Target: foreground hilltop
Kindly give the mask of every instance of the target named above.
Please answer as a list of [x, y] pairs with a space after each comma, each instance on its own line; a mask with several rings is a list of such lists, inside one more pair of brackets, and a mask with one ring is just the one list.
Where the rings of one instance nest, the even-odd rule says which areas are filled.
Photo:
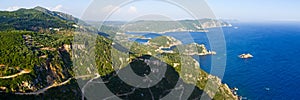
[[[237, 96], [233, 95], [227, 85], [223, 84], [218, 77], [208, 74], [200, 68], [198, 62], [188, 55], [182, 56], [177, 53], [170, 54], [157, 52], [155, 48], [134, 42], [132, 47], [128, 47], [124, 45], [114, 42], [109, 36], [101, 34], [94, 36], [88, 34], [96, 31], [86, 30], [82, 34], [73, 30], [79, 26], [83, 29], [94, 29], [90, 26], [81, 26], [76, 23], [80, 20], [69, 15], [59, 12], [53, 12], [41, 7], [36, 7], [31, 9], [20, 9], [12, 12], [4, 11], [0, 11], [0, 38], [2, 41], [0, 51], [0, 98], [8, 99], [37, 98], [43, 99], [47, 98], [52, 99], [82, 99], [82, 93], [76, 81], [81, 80], [86, 81], [95, 78], [99, 76], [111, 83], [106, 85], [112, 88], [113, 92], [121, 98], [127, 99], [128, 96], [139, 98], [141, 92], [146, 94], [150, 92], [142, 89], [133, 89], [139, 91], [135, 91], [131, 94], [127, 92], [120, 96], [119, 92], [124, 92], [128, 88], [123, 88], [118, 85], [113, 85], [123, 83], [119, 81], [110, 81], [110, 79], [119, 79], [114, 76], [114, 69], [121, 70], [128, 68], [127, 65], [133, 62], [140, 62], [148, 60], [148, 57], [151, 56], [167, 64], [170, 71], [166, 76], [178, 76], [176, 80], [180, 80], [186, 84], [191, 85], [195, 87], [195, 91], [189, 99], [197, 99], [202, 93], [206, 93], [210, 99], [237, 99]], [[88, 64], [84, 63], [85, 58], [74, 63], [72, 59], [84, 57], [78, 54], [90, 53], [88, 48], [95, 45], [95, 69]], [[74, 43], [74, 35], [81, 36], [82, 40], [92, 38], [96, 38], [95, 43], [81, 41]], [[108, 30], [119, 28], [116, 26], [111, 26], [107, 25], [107, 27], [112, 27], [101, 33], [117, 34], [115, 30]], [[142, 75], [147, 72], [140, 66], [136, 64], [137, 73]], [[169, 82], [165, 81], [164, 83], [174, 84], [173, 79], [177, 77], [165, 77]], [[163, 89], [162, 87], [174, 88], [166, 84], [161, 84], [156, 89]], [[215, 96], [212, 89], [216, 86], [220, 86]], [[186, 59], [185, 64], [181, 64], [180, 56]], [[210, 84], [211, 87], [205, 90], [205, 84]], [[160, 94], [155, 94], [155, 98], [159, 98]], [[76, 54], [72, 52], [76, 46]], [[190, 73], [180, 73], [181, 70]], [[75, 73], [82, 73], [79, 76]], [[112, 54], [118, 54], [113, 57]], [[127, 98], [125, 94], [128, 94]]]
[[0, 30], [21, 30], [36, 31], [40, 31], [45, 30], [43, 31], [54, 29], [74, 29], [76, 24], [79, 20], [71, 15], [62, 13], [61, 12], [51, 11], [49, 10], [38, 6], [38, 7], [27, 9], [22, 8], [15, 11], [1, 11], [0, 14], [0, 26], [1, 24]]

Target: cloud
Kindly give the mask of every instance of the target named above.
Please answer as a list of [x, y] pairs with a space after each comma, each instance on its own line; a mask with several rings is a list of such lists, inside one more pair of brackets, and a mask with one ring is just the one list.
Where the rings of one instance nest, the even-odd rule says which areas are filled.
[[4, 9], [7, 11], [13, 11], [17, 10], [21, 8], [25, 8], [24, 7], [14, 6], [10, 7], [6, 8], [8, 9]]
[[60, 11], [63, 6], [62, 5], [58, 5], [56, 6], [50, 10], [54, 11]]
[[128, 10], [129, 13], [137, 13], [137, 8], [134, 6], [130, 6]]
[[134, 6], [126, 7], [122, 7], [122, 8], [118, 6], [110, 5], [104, 7], [100, 10], [103, 12], [108, 13], [114, 11], [116, 12], [114, 13], [120, 14], [121, 12], [126, 13], [137, 13], [137, 8]]
[[106, 13], [111, 12], [115, 10], [118, 10], [115, 12], [120, 12], [120, 11], [119, 7], [120, 8], [119, 6], [109, 5], [107, 6], [102, 8], [101, 11]]

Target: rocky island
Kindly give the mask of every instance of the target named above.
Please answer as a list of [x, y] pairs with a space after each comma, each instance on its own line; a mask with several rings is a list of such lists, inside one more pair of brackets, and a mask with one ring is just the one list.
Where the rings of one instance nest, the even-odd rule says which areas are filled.
[[237, 57], [244, 59], [250, 58], [254, 58], [252, 57], [254, 56], [249, 53], [245, 54], [242, 54]]

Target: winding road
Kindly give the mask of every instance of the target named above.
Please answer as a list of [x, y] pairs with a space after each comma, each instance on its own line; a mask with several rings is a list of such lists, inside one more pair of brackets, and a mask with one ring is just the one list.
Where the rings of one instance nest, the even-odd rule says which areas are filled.
[[43, 93], [49, 89], [60, 86], [67, 84], [72, 78], [69, 78], [69, 79], [63, 82], [58, 84], [59, 83], [55, 83], [51, 85], [39, 90], [34, 92], [22, 93], [16, 93], [14, 94], [23, 95], [38, 95], [42, 93]]
[[23, 70], [18, 73], [12, 75], [6, 76], [0, 76], [0, 79], [7, 79], [16, 77], [20, 75], [27, 74], [31, 72], [31, 70], [25, 69]]

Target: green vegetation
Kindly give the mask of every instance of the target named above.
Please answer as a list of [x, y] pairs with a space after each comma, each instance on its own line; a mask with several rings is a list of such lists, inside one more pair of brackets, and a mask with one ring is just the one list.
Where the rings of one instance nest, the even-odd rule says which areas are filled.
[[159, 47], [161, 46], [166, 47], [168, 47], [170, 45], [168, 44], [172, 42], [165, 36], [159, 36], [161, 37], [157, 37], [153, 39], [149, 40], [149, 44], [150, 43]]
[[181, 53], [185, 55], [199, 55], [203, 56], [208, 55], [213, 55], [217, 53], [214, 51], [207, 50], [207, 49], [204, 44], [190, 43], [192, 44], [178, 45], [176, 47], [172, 48], [173, 51], [177, 53]]
[[165, 36], [161, 36], [154, 38], [150, 40], [149, 39], [149, 44], [154, 47], [157, 48], [161, 47], [168, 48], [172, 46], [178, 45], [182, 44], [181, 41], [174, 39], [176, 38]]
[[54, 16], [53, 16], [47, 13], [42, 12], [37, 9], [18, 9], [20, 10], [10, 12], [8, 11], [0, 11], [0, 31], [7, 30], [20, 30], [39, 31], [51, 31], [49, 28], [68, 29], [70, 29], [74, 27], [71, 25], [76, 24], [72, 21], [67, 20], [60, 18], [62, 17]]
[[152, 32], [161, 32], [175, 30], [180, 28], [185, 29], [185, 25], [184, 27], [181, 23], [174, 21], [136, 21], [138, 22], [134, 22], [124, 25], [123, 28], [124, 26], [124, 30], [129, 31], [137, 32], [141, 31]]
[[[71, 41], [69, 37], [63, 37], [59, 34], [43, 34], [25, 31], [4, 31], [0, 33], [0, 38], [1, 42], [0, 55], [1, 56], [0, 63], [4, 66], [1, 66], [0, 73], [1, 76], [7, 76], [19, 73], [23, 70], [27, 70], [32, 71], [28, 74], [23, 74], [15, 77], [11, 79], [0, 79], [0, 86], [10, 88], [5, 90], [10, 91], [25, 91], [23, 90], [33, 91], [40, 88], [40, 86], [45, 87], [48, 83], [46, 79], [47, 74], [57, 71], [56, 76], [54, 73], [53, 77], [55, 77], [56, 81], [63, 81], [66, 77], [71, 77], [70, 74], [72, 74], [71, 68], [72, 64], [69, 53], [63, 50], [58, 50], [59, 52], [55, 51], [63, 44], [67, 44]], [[30, 88], [25, 86], [20, 83], [29, 82]], [[47, 49], [41, 49], [45, 47]], [[55, 66], [55, 69], [52, 67]], [[54, 51], [50, 49], [56, 50]], [[34, 80], [38, 79], [38, 81]], [[41, 78], [44, 77], [44, 79]]]
[[[1, 44], [0, 53], [0, 58], [1, 56], [0, 62], [3, 66], [0, 67], [0, 75], [2, 76], [6, 76], [15, 74], [24, 69], [28, 69], [30, 70], [34, 68], [35, 64], [39, 63], [40, 62], [35, 53], [29, 48], [25, 45], [25, 41], [23, 40], [22, 35], [27, 34], [32, 34], [32, 32], [18, 31], [11, 31], [9, 32], [0, 32], [0, 41], [1, 39], [0, 46]], [[0, 86], [4, 86], [12, 88], [17, 87], [18, 83], [20, 83], [23, 81], [31, 81], [31, 79], [35, 76], [34, 72], [29, 74], [23, 75], [19, 77], [15, 78], [11, 80], [7, 79], [0, 79]]]
[[144, 20], [133, 22], [125, 23], [127, 22], [120, 22], [116, 23], [108, 22], [104, 23], [104, 25], [116, 26], [120, 28], [124, 31], [131, 32], [157, 32], [162, 33], [167, 32], [171, 32], [190, 31], [205, 31], [205, 28], [212, 28], [217, 27], [230, 26], [230, 24], [226, 22], [220, 20], [210, 19], [201, 19], [199, 20], [188, 20], [170, 21], [156, 21]]
[[112, 50], [111, 52], [112, 46], [112, 41], [107, 39], [108, 38], [101, 37], [103, 36], [98, 36], [96, 42], [96, 49], [95, 51], [96, 57], [95, 57], [98, 70], [99, 74], [103, 76], [108, 74], [112, 72], [113, 71], [115, 70], [113, 69], [111, 60], [113, 59], [111, 57], [112, 53], [111, 55]]
[[[17, 66], [23, 68], [29, 68], [27, 69], [33, 68], [28, 66], [33, 66], [32, 62], [33, 63], [34, 63], [38, 60], [33, 58], [35, 58], [34, 54], [30, 49], [32, 48], [28, 48], [25, 43], [24, 38], [23, 40], [22, 35], [28, 34], [32, 34], [32, 32], [20, 31], [10, 31], [8, 32], [0, 32], [0, 40], [1, 40], [0, 44], [1, 46], [0, 51], [1, 60], [0, 58], [0, 63], [3, 64], [7, 65], [8, 62], [10, 64], [7, 66]], [[20, 64], [23, 63], [27, 65]]]
[[[197, 86], [196, 93], [201, 93], [207, 83], [211, 80], [213, 85], [206, 91], [208, 95], [211, 95], [211, 88], [217, 85], [221, 85], [220, 91], [216, 95], [215, 99], [233, 99], [234, 97], [220, 81], [218, 78], [212, 76], [201, 70], [197, 62], [191, 56], [183, 55], [176, 53], [163, 53], [155, 51], [159, 48], [181, 44], [181, 42], [171, 37], [159, 37], [149, 41], [150, 46], [132, 42], [125, 43], [113, 41], [109, 39], [116, 35], [116, 30], [120, 28], [120, 24], [116, 27], [110, 26], [105, 26], [101, 28], [101, 32], [96, 31], [94, 27], [87, 26], [83, 26], [79, 29], [85, 31], [81, 33], [75, 32], [73, 25], [80, 20], [70, 15], [58, 12], [55, 12], [39, 7], [31, 9], [20, 9], [16, 11], [9, 12], [5, 11], [0, 11], [0, 46], [0, 77], [17, 75], [6, 79], [0, 79], [0, 92], [7, 92], [0, 96], [21, 97], [23, 96], [13, 93], [35, 93], [40, 90], [62, 83], [67, 82], [67, 83], [58, 87], [51, 88], [44, 93], [32, 97], [38, 98], [49, 98], [53, 99], [69, 97], [76, 99], [81, 98], [81, 92], [74, 78], [81, 76], [98, 74], [103, 78], [119, 80], [113, 76], [116, 70], [121, 70], [127, 68], [130, 63], [139, 71], [137, 73], [142, 74], [142, 70], [148, 70], [137, 67], [145, 63], [133, 64], [132, 62], [137, 61], [137, 58], [146, 59], [144, 55], [149, 55], [168, 64], [169, 71], [167, 76], [157, 88], [154, 88], [156, 99], [160, 96], [161, 90], [173, 88], [172, 84], [176, 83], [175, 78], [182, 80], [186, 84]], [[197, 21], [186, 21], [178, 21], [181, 23], [170, 21], [140, 21], [133, 23], [128, 23], [133, 25], [132, 30], [142, 28], [148, 25], [149, 31], [165, 31], [182, 28], [185, 30], [202, 30], [202, 28], [197, 28], [194, 24], [198, 25]], [[117, 85], [113, 83], [108, 86], [116, 92], [121, 89], [127, 90], [131, 87], [122, 87], [123, 84]], [[133, 97], [139, 97], [140, 93], [149, 91], [141, 88], [138, 92], [134, 93]], [[80, 78], [85, 81], [92, 77]], [[61, 30], [52, 30], [49, 28], [56, 28]], [[30, 72], [30, 73], [21, 74], [23, 71]], [[103, 36], [102, 32], [110, 36]], [[194, 97], [200, 94], [193, 94]], [[127, 28], [131, 30], [131, 27], [124, 27]], [[163, 27], [156, 27], [158, 26], [165, 26]], [[96, 32], [98, 34], [92, 34]], [[72, 60], [76, 58], [76, 61]], [[203, 48], [198, 48], [202, 50]]]

